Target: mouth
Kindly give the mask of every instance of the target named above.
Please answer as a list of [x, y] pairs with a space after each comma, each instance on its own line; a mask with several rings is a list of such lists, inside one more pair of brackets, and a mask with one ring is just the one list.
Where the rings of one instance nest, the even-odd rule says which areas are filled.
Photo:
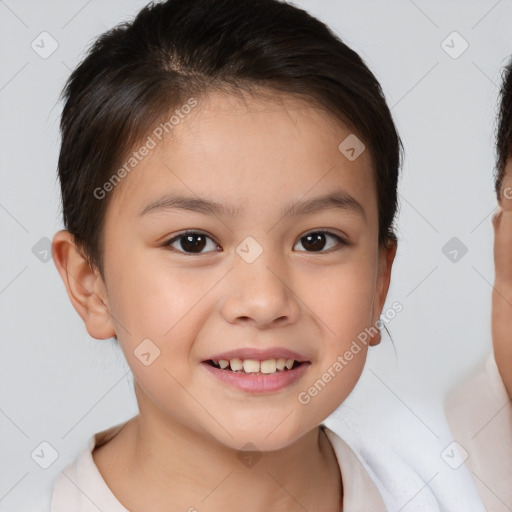
[[218, 369], [230, 372], [245, 374], [264, 375], [270, 375], [278, 373], [287, 372], [297, 369], [301, 365], [308, 363], [305, 361], [299, 361], [291, 358], [287, 359], [283, 358], [259, 360], [257, 359], [246, 359], [235, 358], [231, 359], [222, 359], [214, 360], [212, 359], [204, 361], [207, 364]]
[[[300, 355], [287, 351], [278, 355], [288, 357], [272, 357], [268, 354], [256, 353], [252, 351], [246, 351], [245, 358], [242, 358], [241, 354], [227, 354], [202, 361], [201, 365], [215, 380], [230, 389], [234, 388], [245, 393], [256, 394], [265, 394], [282, 390], [295, 384], [303, 377], [312, 361], [304, 360]], [[293, 354], [295, 359], [291, 357]]]

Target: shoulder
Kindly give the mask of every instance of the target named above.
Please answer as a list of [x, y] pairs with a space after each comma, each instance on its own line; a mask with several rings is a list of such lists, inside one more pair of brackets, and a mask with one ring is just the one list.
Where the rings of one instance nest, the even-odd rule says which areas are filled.
[[100, 510], [115, 512], [128, 512], [117, 500], [108, 487], [94, 462], [92, 455], [93, 450], [104, 444], [118, 433], [127, 422], [119, 424], [92, 435], [85, 446], [80, 451], [76, 459], [64, 468], [54, 481], [52, 495], [50, 512], [96, 512]]
[[65, 511], [72, 512], [80, 510], [81, 496], [81, 485], [79, 475], [79, 467], [83, 466], [84, 462], [87, 457], [88, 452], [90, 455], [94, 442], [94, 436], [89, 439], [87, 444], [79, 453], [75, 460], [66, 466], [57, 476], [54, 482], [52, 496], [50, 512], [63, 512]]
[[461, 438], [469, 441], [477, 438], [482, 434], [481, 439], [487, 437], [490, 431], [503, 436], [508, 435], [509, 440], [512, 435], [512, 406], [499, 372], [492, 352], [480, 366], [473, 371], [463, 382], [459, 384], [449, 393], [445, 402], [445, 412], [453, 433]]
[[376, 486], [364, 465], [347, 443], [337, 434], [332, 430], [323, 424], [322, 427], [332, 446], [338, 461], [343, 484], [343, 510], [349, 511], [370, 510], [374, 512], [384, 512], [387, 510], [380, 494]]
[[492, 352], [486, 359], [469, 377], [450, 392], [445, 403], [445, 412], [454, 440], [465, 450], [466, 463], [473, 477], [483, 501], [489, 510], [510, 510], [512, 506], [512, 488], [509, 483], [512, 476], [512, 406], [494, 359]]

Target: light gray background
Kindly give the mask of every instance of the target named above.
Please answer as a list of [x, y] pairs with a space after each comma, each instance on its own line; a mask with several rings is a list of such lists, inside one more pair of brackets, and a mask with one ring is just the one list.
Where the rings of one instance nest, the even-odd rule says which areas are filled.
[[[387, 305], [399, 300], [405, 309], [389, 324], [397, 355], [385, 333], [381, 345], [371, 350], [368, 365], [354, 393], [331, 419], [342, 433], [345, 411], [358, 411], [376, 418], [377, 425], [394, 436], [397, 416], [413, 430], [443, 446], [450, 440], [440, 404], [447, 391], [483, 361], [490, 348], [490, 301], [493, 276], [491, 215], [495, 207], [492, 177], [494, 163], [493, 136], [500, 69], [512, 51], [512, 0], [446, 1], [405, 0], [369, 1], [304, 0], [295, 2], [324, 21], [365, 60], [380, 81], [405, 146], [405, 162], [400, 187], [399, 246]], [[62, 228], [56, 168], [59, 148], [58, 124], [61, 107], [58, 97], [64, 82], [95, 37], [118, 22], [130, 18], [145, 2], [138, 0], [42, 1], [0, 0], [0, 173], [0, 217], [1, 233], [0, 316], [2, 352], [0, 378], [0, 511], [15, 510], [49, 485], [93, 433], [137, 414], [130, 371], [113, 342], [90, 339], [67, 295], [52, 260], [41, 262], [31, 249]], [[60, 454], [55, 463], [45, 470], [32, 461], [31, 452], [45, 440]], [[448, 55], [440, 44], [455, 30], [469, 43], [469, 48], [456, 60]], [[58, 42], [58, 49], [44, 60], [30, 46], [44, 30]], [[444, 255], [441, 248], [455, 236], [469, 249], [455, 264]]]

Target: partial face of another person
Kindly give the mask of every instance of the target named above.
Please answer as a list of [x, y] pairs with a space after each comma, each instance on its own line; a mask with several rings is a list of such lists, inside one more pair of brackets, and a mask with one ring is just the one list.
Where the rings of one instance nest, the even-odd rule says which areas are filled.
[[512, 159], [508, 159], [505, 168], [500, 194], [499, 211], [493, 218], [493, 222], [495, 237], [494, 242], [495, 282], [492, 297], [492, 322], [493, 344], [495, 359], [509, 396], [512, 397]]

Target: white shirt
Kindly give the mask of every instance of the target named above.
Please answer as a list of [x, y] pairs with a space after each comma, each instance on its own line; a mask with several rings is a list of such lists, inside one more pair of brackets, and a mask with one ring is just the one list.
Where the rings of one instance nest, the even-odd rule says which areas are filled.
[[456, 388], [447, 400], [446, 409], [451, 428], [457, 441], [467, 453], [466, 464], [469, 468], [488, 512], [509, 512], [512, 508], [512, 405], [498, 369], [492, 352], [484, 363], [463, 383]]
[[[126, 422], [120, 424], [93, 435], [74, 461], [61, 471], [54, 483], [50, 512], [106, 512], [130, 512], [119, 501], [107, 485], [93, 459], [92, 452], [95, 446], [103, 444], [116, 434]], [[321, 424], [334, 450], [339, 465], [343, 483], [343, 512], [385, 512], [386, 508], [377, 488], [358, 458], [348, 445], [335, 433], [335, 432]]]

